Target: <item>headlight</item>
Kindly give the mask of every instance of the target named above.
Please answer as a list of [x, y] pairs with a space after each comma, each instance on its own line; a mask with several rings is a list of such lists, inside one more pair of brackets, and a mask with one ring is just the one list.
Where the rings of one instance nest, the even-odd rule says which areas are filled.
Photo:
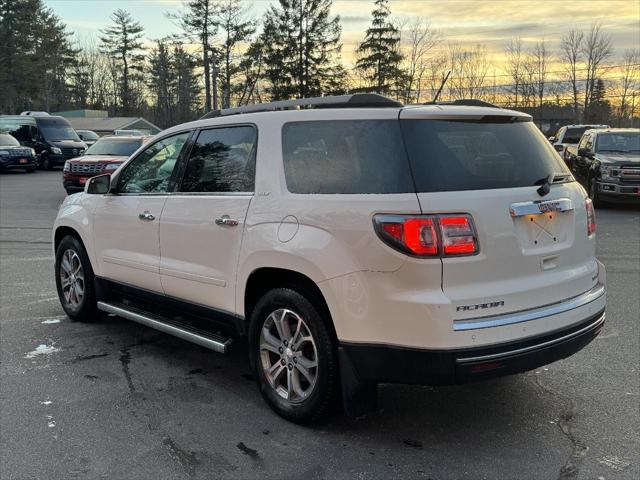
[[614, 167], [601, 165], [600, 168], [601, 177], [604, 178], [612, 178], [616, 177], [617, 172]]
[[70, 171], [71, 165], [70, 167], [70, 162], [68, 161], [66, 161], [63, 168], [63, 171]]
[[54, 154], [62, 154], [62, 152], [60, 148], [56, 147], [51, 147], [51, 152]]
[[122, 164], [118, 163], [116, 164], [107, 164], [105, 167], [105, 171], [112, 171], [117, 169]]
[[31, 154], [32, 156], [36, 156], [36, 151], [32, 148], [30, 148]]

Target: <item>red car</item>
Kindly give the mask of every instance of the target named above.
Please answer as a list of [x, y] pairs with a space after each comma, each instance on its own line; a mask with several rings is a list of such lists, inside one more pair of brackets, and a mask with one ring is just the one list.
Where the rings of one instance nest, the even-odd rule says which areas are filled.
[[148, 141], [152, 137], [128, 136], [106, 136], [101, 138], [87, 150], [84, 155], [66, 161], [63, 171], [63, 186], [68, 194], [83, 191], [87, 179], [100, 174], [113, 172], [133, 154], [137, 149]]

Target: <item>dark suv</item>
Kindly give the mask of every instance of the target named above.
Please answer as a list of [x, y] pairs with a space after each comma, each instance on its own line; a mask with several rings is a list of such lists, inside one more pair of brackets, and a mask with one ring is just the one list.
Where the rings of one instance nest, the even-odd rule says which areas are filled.
[[8, 134], [0, 134], [0, 171], [19, 169], [23, 169], [30, 173], [36, 171], [36, 159], [34, 149], [22, 146], [15, 138]]
[[75, 131], [70, 124], [65, 118], [56, 116], [40, 116], [35, 118], [39, 133], [35, 140], [35, 145], [32, 147], [37, 151], [39, 165], [43, 168], [50, 170], [57, 166], [63, 166], [66, 160], [76, 157], [83, 154], [87, 148], [86, 144], [80, 139]]

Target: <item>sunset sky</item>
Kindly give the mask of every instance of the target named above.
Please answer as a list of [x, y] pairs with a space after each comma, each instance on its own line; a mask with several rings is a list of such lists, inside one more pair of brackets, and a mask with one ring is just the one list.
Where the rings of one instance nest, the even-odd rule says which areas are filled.
[[[640, 44], [640, 1], [630, 0], [582, 0], [560, 1], [534, 0], [391, 0], [391, 11], [397, 18], [409, 20], [416, 16], [428, 19], [433, 27], [441, 31], [444, 41], [467, 44], [482, 43], [486, 46], [499, 67], [501, 54], [510, 40], [519, 35], [525, 44], [545, 38], [553, 50], [557, 48], [560, 37], [571, 28], [587, 30], [594, 21], [600, 22], [604, 30], [612, 36], [617, 56], [627, 48], [638, 48]], [[110, 14], [117, 8], [127, 9], [144, 26], [147, 38], [159, 38], [180, 30], [173, 22], [166, 17], [166, 12], [177, 13], [184, 2], [177, 0], [44, 0], [79, 37], [97, 36], [99, 30], [108, 24]], [[343, 31], [343, 59], [347, 65], [352, 61], [354, 49], [369, 24], [374, 0], [335, 0], [332, 13], [341, 15]], [[253, 15], [259, 18], [273, 1], [267, 0], [251, 1]]]

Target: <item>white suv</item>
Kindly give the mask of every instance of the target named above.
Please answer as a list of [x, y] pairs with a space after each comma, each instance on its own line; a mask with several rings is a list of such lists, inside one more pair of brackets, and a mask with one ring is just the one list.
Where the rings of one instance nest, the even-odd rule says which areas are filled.
[[197, 121], [167, 129], [139, 150], [113, 174], [90, 178], [84, 192], [65, 199], [54, 226], [57, 288], [64, 309], [73, 320], [95, 319], [100, 309], [224, 353], [235, 338], [247, 337], [253, 371], [264, 398], [279, 415], [302, 424], [327, 415], [340, 398], [348, 415], [359, 415], [374, 408], [378, 382], [453, 384], [525, 371], [573, 354], [594, 339], [604, 324], [605, 270], [595, 257], [595, 219], [590, 200], [528, 115], [489, 106], [469, 106], [463, 102], [405, 107], [382, 96], [364, 94], [289, 101], [225, 110]]

